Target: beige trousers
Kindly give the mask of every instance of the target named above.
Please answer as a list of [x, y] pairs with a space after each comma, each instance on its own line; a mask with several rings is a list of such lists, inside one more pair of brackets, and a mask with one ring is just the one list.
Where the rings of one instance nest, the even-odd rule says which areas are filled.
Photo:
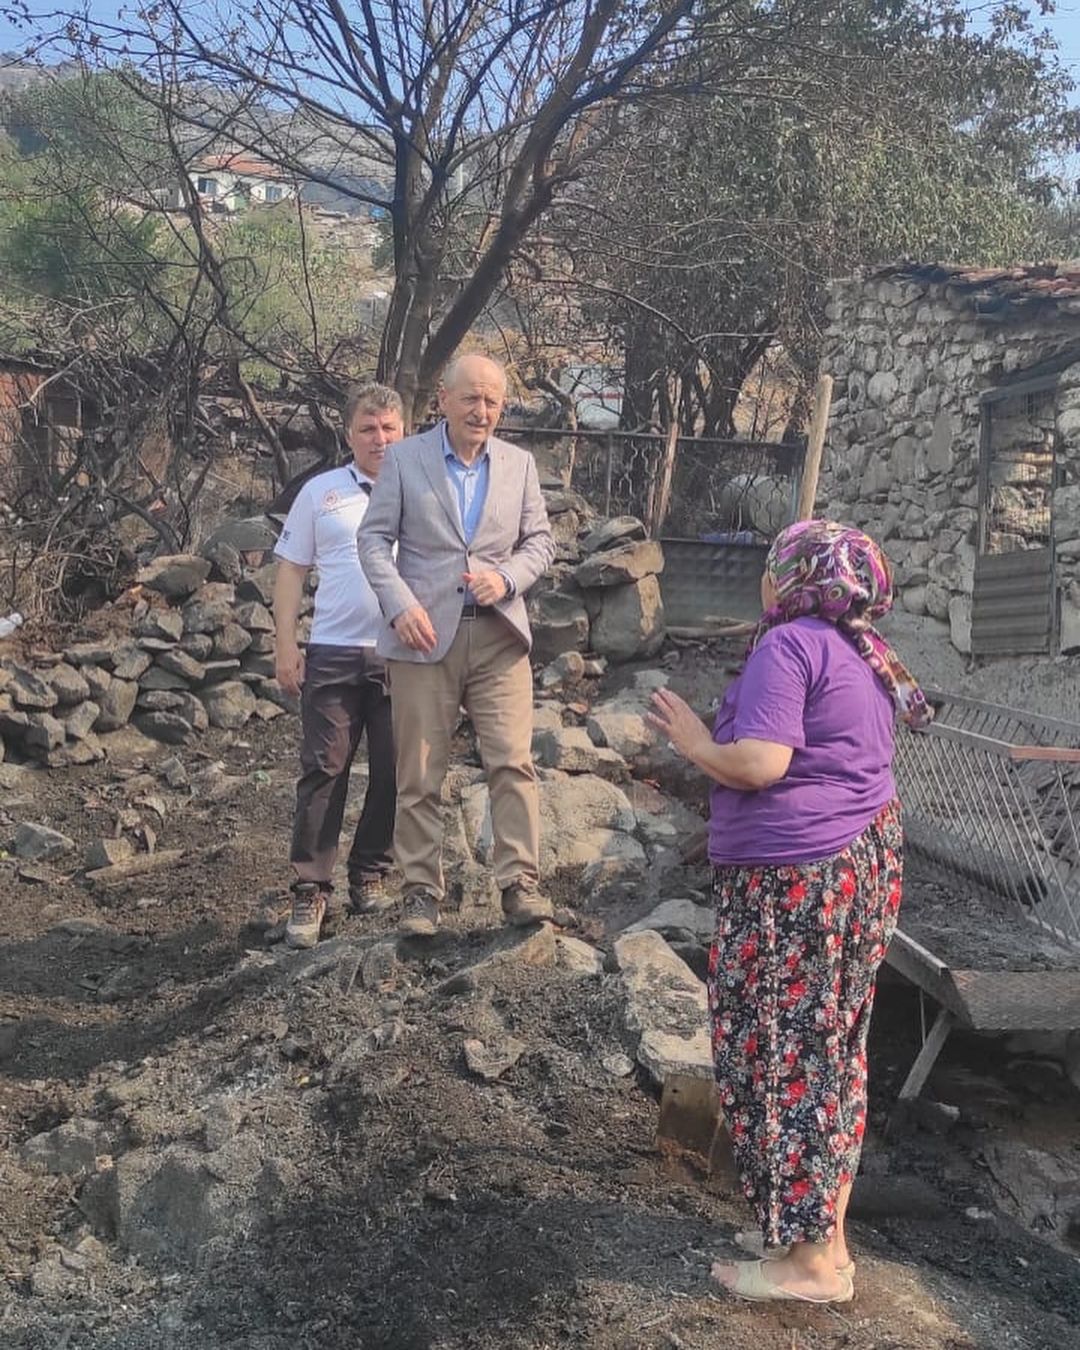
[[442, 899], [445, 889], [441, 858], [443, 829], [441, 791], [460, 708], [464, 706], [476, 732], [490, 794], [494, 849], [494, 876], [500, 891], [520, 879], [538, 879], [539, 834], [539, 799], [531, 752], [533, 681], [528, 657], [519, 638], [499, 617], [486, 615], [463, 620], [443, 660], [433, 663], [388, 660], [397, 766], [397, 811], [394, 844], [395, 859], [403, 875], [405, 892], [423, 886]]

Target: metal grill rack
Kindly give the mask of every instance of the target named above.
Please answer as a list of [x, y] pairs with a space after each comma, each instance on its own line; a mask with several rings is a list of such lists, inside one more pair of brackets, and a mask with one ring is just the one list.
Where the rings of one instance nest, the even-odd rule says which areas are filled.
[[909, 1099], [919, 1093], [953, 1025], [982, 1031], [1069, 1030], [1080, 1027], [1080, 725], [936, 691], [928, 691], [938, 713], [930, 728], [899, 733], [896, 766], [909, 855], [917, 867], [965, 896], [984, 902], [988, 929], [1005, 915], [1021, 927], [1033, 924], [1058, 955], [1049, 969], [980, 969], [969, 960], [963, 969], [950, 966], [948, 951], [934, 951], [905, 932], [903, 912], [887, 961], [939, 1004], [941, 1009], [899, 1096]]

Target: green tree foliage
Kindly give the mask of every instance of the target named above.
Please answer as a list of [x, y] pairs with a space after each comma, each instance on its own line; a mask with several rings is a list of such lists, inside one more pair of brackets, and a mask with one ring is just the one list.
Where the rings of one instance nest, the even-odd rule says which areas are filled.
[[43, 81], [10, 97], [2, 109], [8, 134], [0, 146], [0, 295], [25, 329], [20, 345], [35, 345], [35, 330], [45, 312], [66, 313], [77, 332], [103, 324], [134, 351], [197, 345], [209, 355], [250, 362], [256, 373], [270, 375], [275, 359], [302, 368], [324, 340], [331, 343], [354, 326], [340, 254], [304, 232], [293, 201], [273, 207], [252, 206], [234, 217], [202, 215], [192, 195], [178, 194], [187, 160], [206, 145], [206, 136], [182, 146], [165, 106], [129, 71], [120, 70]]
[[1076, 118], [1067, 110], [1068, 83], [1051, 49], [1010, 6], [997, 13], [988, 29], [972, 33], [960, 11], [854, 0], [849, 6], [823, 8], [820, 33], [802, 50], [777, 48], [761, 66], [762, 80], [772, 80], [776, 98], [751, 98], [721, 85], [706, 98], [647, 110], [603, 144], [596, 173], [562, 209], [560, 238], [585, 308], [626, 346], [629, 424], [678, 418], [684, 430], [731, 436], [738, 395], [767, 348], [781, 346], [808, 386], [815, 367], [828, 278], [898, 257], [1000, 264], [1031, 256], [1039, 244], [1037, 216], [1054, 191], [1045, 169], [1047, 155], [1074, 134]]

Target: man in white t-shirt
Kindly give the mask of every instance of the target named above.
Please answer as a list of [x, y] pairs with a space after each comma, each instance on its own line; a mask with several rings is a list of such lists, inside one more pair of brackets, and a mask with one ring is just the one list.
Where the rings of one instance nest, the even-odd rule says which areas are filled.
[[[294, 948], [316, 945], [330, 894], [352, 763], [362, 734], [367, 733], [369, 770], [367, 793], [348, 859], [349, 907], [353, 913], [373, 913], [385, 906], [384, 878], [390, 867], [396, 800], [394, 743], [384, 663], [374, 650], [382, 622], [379, 604], [359, 564], [355, 538], [388, 445], [403, 436], [402, 403], [396, 391], [372, 383], [349, 391], [342, 418], [353, 461], [310, 478], [294, 499], [275, 550], [279, 562], [275, 580], [276, 674], [285, 691], [301, 696], [302, 734], [301, 757], [290, 859], [296, 875], [285, 941]], [[312, 627], [305, 653], [297, 643], [297, 628], [307, 573], [313, 565], [319, 574]]]

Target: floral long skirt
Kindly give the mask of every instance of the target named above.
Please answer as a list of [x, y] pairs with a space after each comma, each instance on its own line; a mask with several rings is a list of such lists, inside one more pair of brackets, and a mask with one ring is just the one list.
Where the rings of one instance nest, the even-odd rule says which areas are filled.
[[716, 867], [713, 877], [718, 924], [710, 961], [709, 989], [715, 1074], [740, 1177], [768, 1245], [828, 1241], [834, 1233], [838, 1190], [855, 1177], [866, 1124], [867, 1039], [877, 972], [896, 925], [902, 886], [902, 835], [899, 803], [893, 800], [847, 848], [832, 857], [806, 864]]

